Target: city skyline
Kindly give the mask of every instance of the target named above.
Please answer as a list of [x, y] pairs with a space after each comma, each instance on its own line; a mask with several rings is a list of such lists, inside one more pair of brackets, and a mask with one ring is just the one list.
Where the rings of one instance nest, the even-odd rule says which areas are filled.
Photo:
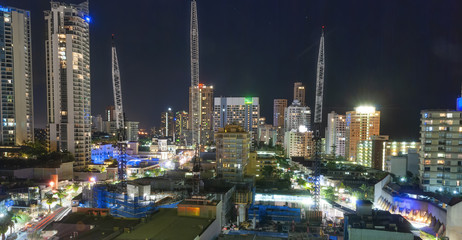
[[[216, 96], [251, 96], [260, 98], [262, 115], [271, 120], [274, 98], [291, 98], [292, 83], [301, 81], [307, 88], [306, 99], [307, 105], [313, 108], [317, 49], [321, 25], [326, 25], [326, 83], [323, 119], [333, 110], [341, 114], [365, 103], [375, 105], [382, 113], [382, 133], [390, 135], [392, 139], [418, 138], [419, 114], [422, 109], [441, 108], [454, 109], [462, 72], [455, 66], [460, 66], [462, 48], [457, 40], [462, 37], [456, 30], [461, 28], [461, 17], [455, 15], [456, 3], [442, 6], [428, 1], [419, 4], [411, 3], [385, 2], [377, 9], [373, 3], [366, 2], [349, 5], [350, 11], [343, 11], [342, 2], [320, 4], [303, 2], [281, 3], [274, 1], [235, 2], [231, 3], [208, 1], [198, 1], [199, 26], [201, 37], [201, 83], [215, 86]], [[113, 105], [110, 68], [110, 37], [113, 32], [118, 36], [121, 75], [127, 119], [141, 122], [143, 128], [159, 125], [159, 114], [171, 106], [175, 111], [188, 109], [188, 87], [190, 80], [189, 51], [189, 13], [190, 1], [178, 2], [161, 1], [128, 5], [116, 0], [110, 7], [96, 1], [90, 1], [90, 12], [93, 20], [90, 26], [91, 43], [92, 89], [108, 89], [92, 94], [92, 115], [102, 114], [107, 105]], [[4, 1], [4, 5], [20, 8], [31, 11], [34, 89], [35, 126], [45, 127], [46, 118], [44, 113], [46, 96], [44, 61], [44, 31], [43, 10], [50, 9], [49, 1]], [[167, 90], [176, 86], [185, 86], [176, 92]], [[141, 21], [148, 21], [150, 28], [145, 28]], [[403, 10], [412, 8], [417, 11], [410, 13]], [[111, 16], [122, 16], [126, 12], [129, 17], [119, 18]], [[150, 110], [146, 112], [146, 103], [151, 104]], [[77, 4], [82, 1], [65, 1]], [[435, 18], [429, 20], [428, 13]], [[257, 8], [262, 11], [248, 10]]]

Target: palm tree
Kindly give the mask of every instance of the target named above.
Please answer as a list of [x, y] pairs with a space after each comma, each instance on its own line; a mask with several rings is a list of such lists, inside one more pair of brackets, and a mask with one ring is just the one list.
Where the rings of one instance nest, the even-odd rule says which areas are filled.
[[54, 199], [54, 194], [52, 193], [46, 193], [44, 199], [46, 201], [46, 205], [47, 203], [49, 207], [49, 212], [51, 212], [51, 204], [52, 204], [58, 200], [55, 197]]
[[5, 240], [5, 235], [9, 228], [13, 226], [14, 226], [13, 214], [12, 214], [8, 212], [7, 213], [2, 216], [4, 217], [0, 217], [0, 233], [2, 236], [2, 240]]
[[58, 189], [56, 193], [55, 193], [59, 199], [60, 203], [60, 206], [62, 206], [62, 199], [68, 196], [67, 192], [65, 191], [67, 190], [62, 189]]

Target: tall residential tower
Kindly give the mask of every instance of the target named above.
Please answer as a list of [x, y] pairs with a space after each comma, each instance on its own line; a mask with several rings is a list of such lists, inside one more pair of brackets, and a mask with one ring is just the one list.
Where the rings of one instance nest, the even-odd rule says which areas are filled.
[[68, 151], [74, 154], [76, 160], [75, 167], [83, 167], [91, 158], [90, 154], [91, 134], [91, 121], [90, 56], [89, 16], [88, 1], [77, 4], [67, 4], [51, 1], [51, 10], [45, 11], [45, 17], [47, 29], [45, 42], [46, 54], [47, 105], [47, 121], [49, 146], [51, 151]]
[[3, 120], [0, 126], [0, 145], [20, 145], [26, 142], [34, 140], [33, 102], [32, 63], [31, 34], [30, 14], [29, 11], [8, 7], [0, 7], [0, 56], [1, 72], [0, 74], [1, 88], [0, 118]]

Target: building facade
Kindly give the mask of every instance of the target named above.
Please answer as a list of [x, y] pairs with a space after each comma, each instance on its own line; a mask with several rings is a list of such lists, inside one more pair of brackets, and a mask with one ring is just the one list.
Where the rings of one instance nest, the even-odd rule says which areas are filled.
[[334, 112], [328, 114], [327, 120], [326, 139], [326, 154], [330, 154], [338, 156], [342, 156], [345, 157], [345, 151], [346, 129], [346, 120], [345, 115], [340, 115]]
[[[199, 119], [194, 120], [200, 122], [200, 124], [197, 128], [201, 130], [197, 135], [200, 139], [200, 144], [205, 145], [210, 144], [213, 140], [213, 111], [214, 109], [213, 86], [207, 86], [203, 84], [199, 84], [198, 87], [190, 87], [189, 94], [189, 113], [193, 112], [193, 103], [194, 91], [196, 91], [199, 97], [199, 106], [200, 112]], [[192, 130], [193, 119], [190, 115], [189, 122], [189, 126]]]
[[357, 154], [358, 156], [358, 146], [365, 150], [366, 146], [372, 144], [363, 141], [371, 141], [371, 136], [376, 135], [380, 135], [380, 111], [376, 111], [375, 107], [360, 106], [360, 107], [355, 108], [355, 111], [350, 111], [346, 113], [346, 151], [345, 155], [348, 161], [358, 161]]
[[308, 130], [312, 129], [311, 128], [311, 111], [309, 107], [301, 105], [301, 104], [298, 100], [294, 100], [294, 101], [290, 106], [285, 109], [285, 114], [284, 120], [285, 118], [284, 126], [285, 132], [287, 132], [293, 130], [297, 130], [302, 126]]
[[285, 133], [284, 142], [286, 157], [290, 158], [293, 157], [298, 157], [311, 158], [314, 153], [314, 145], [313, 136], [311, 131], [304, 131], [292, 130]]
[[0, 133], [0, 145], [20, 145], [30, 141], [34, 141], [33, 87], [32, 72], [31, 26], [30, 19], [30, 12], [25, 10], [8, 7], [2, 7], [0, 10], [0, 50], [0, 62], [2, 67], [0, 76], [1, 86], [1, 110], [0, 112], [2, 121]]
[[176, 136], [175, 142], [178, 144], [186, 144], [186, 140], [188, 135], [188, 129], [190, 129], [189, 124], [189, 116], [188, 112], [184, 111], [178, 111], [180, 112], [176, 112], [174, 120], [175, 122], [175, 138]]
[[456, 194], [460, 194], [461, 190], [462, 174], [462, 123], [462, 112], [451, 110], [423, 110], [421, 113], [421, 125], [420, 136], [421, 140], [420, 163], [420, 174], [421, 186], [424, 191], [435, 192], [447, 192]]
[[216, 133], [220, 128], [224, 128], [227, 124], [234, 124], [239, 125], [243, 127], [245, 131], [250, 132], [256, 136], [258, 129], [260, 113], [259, 97], [215, 97], [214, 104], [214, 127], [213, 129]]
[[295, 82], [294, 85], [294, 97], [293, 99], [294, 101], [297, 100], [300, 102], [301, 106], [306, 106], [305, 97], [305, 87], [302, 82]]
[[131, 121], [127, 121], [126, 123], [125, 121], [126, 133], [126, 140], [129, 141], [138, 141], [139, 139], [139, 134], [138, 136], [139, 128], [139, 122]]
[[55, 151], [70, 151], [76, 158], [75, 167], [83, 167], [91, 158], [91, 100], [90, 67], [90, 47], [89, 24], [91, 20], [89, 16], [88, 2], [84, 1], [80, 4], [68, 4], [56, 2], [51, 2], [51, 10], [45, 11], [45, 17], [47, 29], [45, 42], [46, 52], [47, 106], [48, 139], [50, 150]]
[[283, 127], [284, 125], [284, 112], [287, 107], [287, 99], [274, 99], [273, 108], [273, 126], [278, 127]]
[[215, 134], [216, 149], [217, 171], [217, 176], [225, 179], [238, 181], [244, 179], [245, 170], [248, 162], [251, 142], [250, 134], [240, 125], [228, 125], [224, 128], [220, 128]]
[[171, 137], [175, 136], [175, 128], [174, 113], [171, 108], [168, 108], [166, 112], [162, 112], [161, 115], [161, 136], [167, 137]]

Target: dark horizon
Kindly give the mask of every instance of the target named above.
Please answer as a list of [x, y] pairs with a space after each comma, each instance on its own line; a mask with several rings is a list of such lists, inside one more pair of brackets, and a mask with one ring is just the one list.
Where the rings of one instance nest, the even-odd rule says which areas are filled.
[[[272, 123], [273, 98], [286, 98], [291, 103], [293, 82], [302, 81], [307, 88], [306, 103], [314, 110], [314, 94], [318, 45], [322, 25], [326, 25], [326, 70], [323, 121], [331, 110], [343, 114], [361, 104], [375, 105], [381, 112], [381, 134], [390, 136], [391, 140], [400, 139], [418, 140], [420, 123], [419, 114], [422, 109], [455, 109], [456, 99], [461, 92], [462, 68], [462, 16], [457, 12], [462, 6], [458, 1], [439, 2], [427, 0], [421, 1], [357, 1], [353, 3], [345, 1], [306, 1], [248, 0], [226, 1], [198, 0], [200, 52], [200, 78], [202, 83], [214, 86], [216, 96], [251, 96], [260, 97], [261, 115], [267, 118], [267, 123]], [[170, 107], [175, 111], [188, 110], [188, 88], [190, 84], [189, 45], [189, 0], [179, 1], [160, 0], [156, 1], [133, 1], [128, 4], [124, 1], [116, 0], [109, 4], [105, 1], [90, 1], [91, 24], [90, 28], [92, 89], [92, 115], [102, 114], [106, 106], [113, 104], [111, 72], [111, 35], [115, 33], [122, 81], [124, 106], [128, 120], [140, 121], [140, 127], [147, 128], [160, 124], [160, 113]], [[32, 29], [35, 127], [46, 127], [46, 92], [44, 43], [46, 30], [42, 12], [50, 8], [49, 0], [3, 0], [1, 5], [16, 7], [31, 11]], [[65, 2], [80, 3], [74, 0]]]

